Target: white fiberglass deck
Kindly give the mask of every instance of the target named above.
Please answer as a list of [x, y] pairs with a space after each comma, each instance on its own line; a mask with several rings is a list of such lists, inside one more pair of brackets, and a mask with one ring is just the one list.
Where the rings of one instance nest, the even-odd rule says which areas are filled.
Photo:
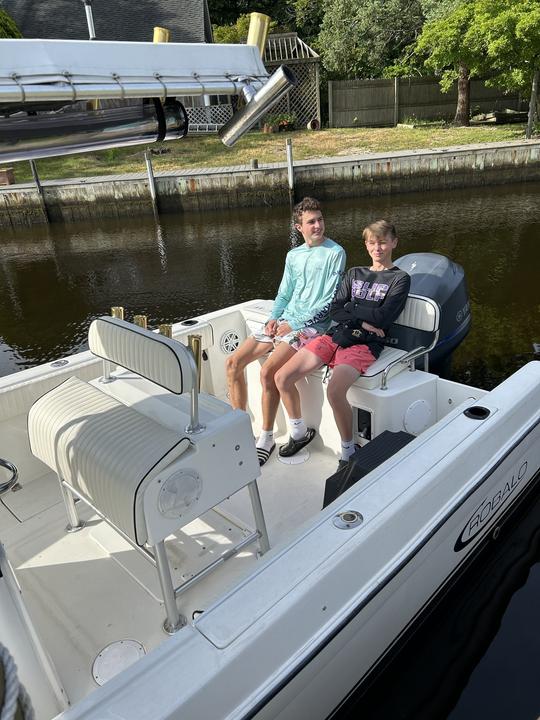
[[[81, 501], [76, 507], [88, 524], [78, 533], [66, 534], [67, 517], [57, 478], [29, 451], [26, 416], [33, 402], [72, 375], [91, 382], [101, 374], [101, 364], [86, 352], [58, 370], [44, 365], [0, 385], [0, 456], [12, 460], [19, 468], [21, 490], [5, 494], [0, 500], [1, 538], [21, 589], [28, 616], [70, 702], [104, 702], [115, 683], [107, 683], [95, 700], [86, 697], [98, 687], [91, 671], [95, 659], [108, 644], [127, 639], [139, 641], [148, 653], [162, 645], [152, 658], [174, 647], [183, 677], [184, 650], [218, 653], [218, 664], [196, 666], [199, 678], [237, 653], [236, 632], [243, 633], [242, 648], [251, 653], [250, 624], [276, 604], [278, 582], [285, 602], [296, 603], [297, 565], [288, 565], [285, 556], [305, 536], [307, 550], [301, 542], [302, 567], [313, 566], [354, 536], [343, 536], [330, 521], [327, 510], [321, 515], [325, 481], [337, 468], [339, 438], [319, 372], [314, 374], [299, 386], [307, 423], [319, 432], [307, 449], [310, 458], [304, 463], [286, 464], [278, 459], [277, 448], [264, 468], [258, 482], [271, 548], [262, 561], [258, 559], [256, 542], [248, 545], [177, 597], [178, 608], [190, 623], [194, 614], [214, 606], [197, 624], [174, 636], [170, 646], [162, 628], [165, 615], [157, 572], [151, 563]], [[371, 409], [373, 420], [372, 429], [375, 436], [386, 429], [397, 431], [413, 422], [419, 435], [465, 401], [484, 393], [443, 380], [427, 373], [405, 371], [391, 378], [388, 390], [352, 388], [350, 399], [355, 407]], [[174, 586], [181, 585], [249, 535], [255, 526], [248, 490], [246, 486], [213, 510], [206, 512], [166, 540]], [[265, 304], [259, 301], [201, 317], [197, 327], [207, 356], [203, 365], [201, 407], [202, 423], [226, 396], [224, 339], [245, 337], [245, 320], [265, 317]], [[144, 410], [168, 428], [185, 428], [176, 400], [162, 390], [146, 388], [148, 381], [126, 374], [121, 382], [104, 385], [110, 395]], [[394, 484], [366, 479], [355, 487], [368, 493], [361, 511], [380, 513], [413, 484], [416, 476], [411, 465], [405, 473], [397, 473]], [[254, 362], [247, 370], [251, 424], [242, 443], [249, 444], [261, 428], [259, 364]], [[228, 475], [220, 461], [206, 471], [205, 482], [226, 489]], [[282, 619], [276, 624], [275, 645], [283, 653], [291, 635]], [[287, 441], [287, 421], [281, 409], [276, 420], [276, 445]], [[343, 578], [331, 584], [336, 609], [342, 601]], [[257, 669], [266, 678], [270, 677], [256, 642]], [[251, 606], [245, 603], [241, 591], [245, 577], [251, 593]], [[425, 451], [426, 468], [436, 464], [439, 455]], [[305, 616], [319, 628], [318, 609]], [[38, 717], [48, 718], [56, 714], [38, 707]], [[227, 643], [211, 639], [222, 631], [227, 635]], [[176, 338], [194, 330], [179, 325]], [[251, 672], [254, 660], [248, 660], [242, 673]], [[367, 551], [372, 562], [378, 564], [377, 552]], [[442, 484], [445, 494], [453, 489]], [[193, 683], [188, 693], [197, 694]], [[29, 672], [41, 672], [41, 665]]]
[[[25, 485], [21, 477], [22, 490], [4, 497], [0, 509], [3, 542], [22, 589], [27, 607], [40, 637], [51, 656], [71, 703], [77, 702], [98, 686], [92, 675], [92, 665], [99, 652], [111, 642], [128, 638], [138, 640], [148, 652], [167, 639], [162, 627], [164, 614], [157, 574], [153, 565], [81, 502], [76, 505], [87, 526], [73, 535], [65, 532], [67, 518], [56, 477], [51, 473]], [[336, 456], [315, 440], [310, 447], [310, 460], [301, 464], [287, 465], [279, 461], [276, 450], [264, 468], [259, 487], [273, 552], [307, 520], [321, 510], [325, 479], [336, 470]], [[229, 519], [212, 510], [191, 523], [166, 542], [175, 586], [186, 580], [243, 538], [253, 523], [248, 494], [245, 489], [220, 506]], [[254, 567], [257, 545], [251, 544], [180, 596], [177, 603], [189, 621], [194, 612], [203, 610]]]

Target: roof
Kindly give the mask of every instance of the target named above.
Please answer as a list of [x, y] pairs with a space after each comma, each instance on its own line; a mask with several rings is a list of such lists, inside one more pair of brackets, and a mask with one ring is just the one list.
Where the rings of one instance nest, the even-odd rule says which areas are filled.
[[289, 62], [293, 61], [312, 62], [319, 60], [319, 56], [314, 50], [298, 37], [297, 33], [293, 32], [289, 33], [273, 34], [268, 36], [265, 49], [264, 60], [264, 64], [279, 64], [286, 61]]
[[[212, 42], [212, 36], [207, 0], [123, 0], [93, 0], [92, 7], [96, 36], [100, 40], [133, 41], [152, 41], [154, 26], [167, 27], [171, 33], [171, 42]], [[79, 0], [0, 0], [0, 6], [12, 16], [25, 38], [89, 39], [84, 3]]]

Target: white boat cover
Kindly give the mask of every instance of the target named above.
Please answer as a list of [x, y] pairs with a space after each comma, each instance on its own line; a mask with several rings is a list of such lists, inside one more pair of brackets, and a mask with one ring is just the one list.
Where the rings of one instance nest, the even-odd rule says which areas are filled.
[[73, 83], [95, 83], [110, 82], [114, 74], [124, 83], [155, 82], [156, 74], [166, 83], [198, 78], [203, 82], [207, 80], [226, 80], [244, 76], [265, 79], [268, 75], [256, 46], [246, 45], [158, 43], [142, 43], [98, 41], [24, 39], [2, 39], [0, 43], [0, 83], [15, 76], [23, 84], [41, 84], [55, 82], [66, 82], [66, 72]]

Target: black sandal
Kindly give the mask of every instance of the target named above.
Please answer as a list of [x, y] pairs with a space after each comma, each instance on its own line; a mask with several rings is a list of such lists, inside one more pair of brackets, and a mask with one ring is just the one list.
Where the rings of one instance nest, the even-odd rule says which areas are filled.
[[279, 455], [282, 457], [291, 457], [312, 441], [316, 434], [316, 430], [312, 428], [308, 428], [305, 436], [295, 441], [291, 436], [288, 442], [279, 448]]

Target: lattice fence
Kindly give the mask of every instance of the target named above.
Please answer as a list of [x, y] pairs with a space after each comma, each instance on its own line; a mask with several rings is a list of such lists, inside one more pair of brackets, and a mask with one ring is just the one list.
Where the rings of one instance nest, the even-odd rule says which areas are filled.
[[310, 120], [316, 118], [320, 123], [320, 111], [319, 88], [317, 67], [314, 63], [308, 64], [291, 64], [291, 68], [296, 75], [299, 83], [288, 92], [272, 109], [270, 114], [285, 113], [294, 113], [297, 119], [297, 128], [305, 128]]
[[220, 104], [216, 105], [193, 107], [186, 107], [189, 123], [189, 133], [196, 133], [215, 132], [227, 122], [232, 116], [233, 113], [231, 104]]
[[287, 64], [296, 75], [299, 83], [272, 109], [270, 114], [287, 113], [292, 113], [296, 116], [298, 128], [305, 127], [309, 121], [315, 119], [320, 121], [319, 64], [320, 60], [318, 54], [299, 38], [296, 33], [284, 33], [269, 36], [266, 44], [264, 62], [267, 70], [271, 73], [282, 64]]

